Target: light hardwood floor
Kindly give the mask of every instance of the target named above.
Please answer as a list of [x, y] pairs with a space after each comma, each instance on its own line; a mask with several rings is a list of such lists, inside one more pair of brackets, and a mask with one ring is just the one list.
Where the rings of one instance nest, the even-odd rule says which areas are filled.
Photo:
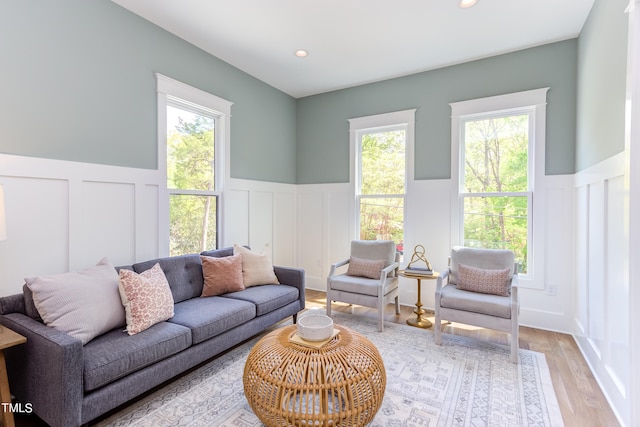
[[[525, 327], [520, 327], [519, 347], [545, 354], [550, 371], [554, 388], [560, 407], [565, 427], [604, 427], [620, 425], [571, 335]], [[508, 344], [508, 335], [504, 333], [454, 323], [443, 326], [442, 330], [447, 333], [476, 338], [506, 345]], [[401, 315], [395, 315], [393, 305], [388, 305], [384, 320], [405, 325], [407, 318], [414, 316], [414, 307], [401, 305]], [[307, 308], [326, 307], [326, 297], [325, 292], [306, 289]], [[371, 316], [373, 323], [377, 318], [377, 310], [358, 306], [353, 308], [353, 315]], [[331, 309], [351, 313], [352, 307], [339, 303], [334, 303]], [[433, 314], [428, 313], [427, 318], [434, 322]]]
[[[599, 427], [620, 426], [617, 420], [573, 339], [570, 335], [530, 328], [520, 327], [519, 347], [544, 353], [549, 367], [555, 392], [559, 403], [565, 427]], [[507, 334], [480, 328], [469, 327], [455, 323], [443, 326], [443, 332], [462, 335], [506, 345], [508, 341]], [[401, 306], [401, 314], [396, 316], [391, 304], [386, 309], [385, 321], [405, 325], [406, 319], [415, 315], [411, 306]], [[307, 308], [323, 308], [327, 305], [325, 292], [306, 289]], [[16, 417], [16, 427], [42, 427], [47, 425], [33, 415]], [[353, 315], [369, 316], [374, 323], [377, 319], [377, 312], [373, 309], [358, 306], [353, 308]], [[351, 313], [352, 307], [339, 303], [333, 303], [333, 310]], [[427, 316], [432, 322], [434, 316]]]

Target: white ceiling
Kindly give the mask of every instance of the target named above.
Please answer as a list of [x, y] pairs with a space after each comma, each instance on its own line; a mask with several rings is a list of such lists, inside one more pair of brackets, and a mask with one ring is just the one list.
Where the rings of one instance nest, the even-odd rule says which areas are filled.
[[[419, 72], [543, 44], [577, 37], [595, 0], [479, 0], [475, 7], [461, 9], [455, 0], [111, 0], [232, 65], [296, 98]], [[293, 53], [299, 49], [306, 49], [310, 53], [306, 58], [298, 58]]]

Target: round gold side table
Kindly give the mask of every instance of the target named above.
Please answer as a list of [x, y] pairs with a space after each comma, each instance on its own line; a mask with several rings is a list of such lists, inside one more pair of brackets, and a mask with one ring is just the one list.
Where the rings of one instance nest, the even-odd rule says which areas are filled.
[[372, 420], [381, 406], [386, 385], [386, 373], [381, 356], [373, 344], [362, 335], [345, 327], [334, 325], [340, 332], [321, 348], [315, 348], [291, 342], [290, 338], [296, 333], [296, 326], [292, 325], [273, 331], [261, 339], [252, 349], [246, 360], [243, 379], [245, 395], [256, 416], [267, 426], [321, 426], [364, 426]]
[[407, 278], [416, 279], [417, 281], [417, 296], [416, 309], [413, 311], [417, 316], [414, 318], [407, 319], [406, 323], [411, 326], [422, 328], [429, 328], [432, 326], [432, 322], [430, 320], [423, 316], [426, 312], [422, 307], [423, 305], [421, 299], [421, 279], [436, 279], [439, 277], [439, 273], [434, 271], [431, 275], [419, 275], [407, 273], [401, 270], [398, 273], [399, 276]]

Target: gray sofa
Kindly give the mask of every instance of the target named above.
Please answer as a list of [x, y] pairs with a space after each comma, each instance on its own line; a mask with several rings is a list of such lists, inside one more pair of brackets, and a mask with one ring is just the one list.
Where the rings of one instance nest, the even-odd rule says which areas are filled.
[[[146, 271], [158, 262], [166, 275], [175, 302], [173, 318], [130, 337], [121, 327], [95, 338], [83, 346], [80, 340], [45, 325], [34, 314], [22, 293], [0, 298], [0, 323], [27, 337], [27, 343], [5, 351], [11, 391], [18, 401], [31, 404], [35, 414], [51, 426], [67, 427], [85, 424], [147, 391], [261, 332], [289, 316], [296, 322], [297, 313], [305, 308], [305, 275], [302, 269], [273, 267], [280, 284], [249, 287], [242, 291], [212, 297], [200, 298], [203, 287], [203, 277], [200, 256], [196, 254], [151, 260], [124, 267], [139, 272]], [[219, 257], [233, 255], [232, 247], [203, 253], [203, 255]]]

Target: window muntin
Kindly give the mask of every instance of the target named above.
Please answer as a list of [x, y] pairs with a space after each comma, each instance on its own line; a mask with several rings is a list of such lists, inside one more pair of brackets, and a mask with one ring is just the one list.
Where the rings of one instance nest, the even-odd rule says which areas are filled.
[[531, 112], [527, 110], [513, 110], [498, 114], [492, 113], [478, 115], [460, 120], [462, 139], [460, 153], [461, 158], [459, 195], [461, 199], [462, 219], [462, 239], [465, 246], [512, 250], [523, 274], [527, 274], [530, 261], [533, 174], [531, 172], [531, 144], [532, 127]]

